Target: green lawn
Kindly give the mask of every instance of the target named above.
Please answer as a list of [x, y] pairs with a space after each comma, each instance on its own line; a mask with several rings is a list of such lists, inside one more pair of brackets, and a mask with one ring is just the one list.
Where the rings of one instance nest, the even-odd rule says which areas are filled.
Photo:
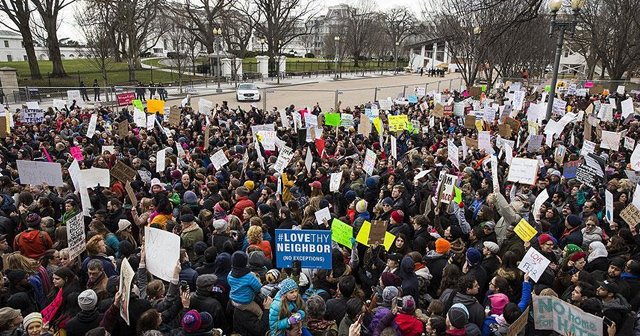
[[[64, 65], [68, 78], [48, 78], [48, 74], [52, 71], [52, 62], [48, 61], [39, 61], [39, 67], [44, 79], [38, 80], [31, 80], [28, 62], [24, 61], [16, 62], [0, 62], [0, 67], [11, 67], [17, 69], [18, 75], [18, 81], [20, 86], [28, 86], [77, 87], [80, 81], [84, 81], [86, 86], [91, 86], [94, 79], [98, 79], [101, 86], [103, 85], [102, 75], [92, 62], [82, 59], [76, 59], [72, 60], [64, 60]], [[136, 79], [145, 82], [162, 82], [167, 83], [177, 81], [177, 74], [169, 73], [161, 71], [144, 69], [140, 70], [136, 70]], [[126, 63], [112, 63], [109, 68], [108, 77], [108, 85], [120, 85], [129, 84], [129, 75]], [[183, 81], [192, 77], [189, 76], [183, 76]]]

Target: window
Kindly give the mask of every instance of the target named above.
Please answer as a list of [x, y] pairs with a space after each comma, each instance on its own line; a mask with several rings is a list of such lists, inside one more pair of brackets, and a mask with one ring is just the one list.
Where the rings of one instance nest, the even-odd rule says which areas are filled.
[[25, 41], [21, 41], [21, 47], [25, 47], [24, 42]]
[[26, 61], [28, 60], [27, 55], [23, 55], [23, 60]]
[[565, 58], [569, 56], [569, 52], [567, 49], [564, 54], [564, 56]]
[[7, 55], [7, 60], [8, 62], [12, 62], [13, 61], [12, 56], [13, 55]]
[[9, 41], [8, 40], [4, 40], [4, 46], [7, 48], [9, 48]]

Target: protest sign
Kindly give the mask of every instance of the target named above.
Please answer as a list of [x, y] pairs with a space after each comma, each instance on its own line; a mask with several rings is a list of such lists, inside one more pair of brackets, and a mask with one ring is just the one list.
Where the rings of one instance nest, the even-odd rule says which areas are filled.
[[86, 240], [85, 232], [84, 217], [82, 213], [79, 213], [69, 219], [66, 223], [66, 228], [68, 244], [69, 256], [69, 260], [73, 260], [79, 256], [85, 250], [86, 246]]
[[208, 115], [210, 114], [212, 109], [213, 109], [213, 102], [203, 98], [199, 98], [198, 105], [198, 112], [201, 114]]
[[122, 294], [122, 302], [119, 309], [120, 315], [127, 324], [130, 325], [129, 310], [129, 304], [131, 291], [131, 287], [132, 283], [135, 273], [133, 269], [128, 261], [128, 258], [124, 258], [121, 263], [119, 283], [119, 289]]
[[507, 124], [498, 124], [499, 134], [503, 137], [507, 138], [511, 138], [512, 134], [511, 126]]
[[522, 313], [519, 318], [508, 327], [507, 334], [506, 336], [517, 336], [521, 334], [526, 326], [529, 318], [529, 314], [530, 308], [528, 305], [527, 307]]
[[349, 248], [353, 247], [352, 241], [353, 237], [353, 227], [343, 222], [336, 218], [333, 218], [331, 226], [332, 240], [339, 244]]
[[22, 109], [20, 115], [20, 120], [22, 123], [29, 124], [33, 124], [40, 123], [44, 121], [44, 110], [40, 109]]
[[67, 90], [67, 97], [68, 105], [72, 105], [75, 100], [76, 105], [81, 107], [85, 105], [81, 94], [79, 90]]
[[407, 115], [389, 115], [388, 117], [389, 127], [389, 131], [393, 132], [397, 131], [401, 131], [406, 129], [406, 124], [408, 123], [408, 119]]
[[600, 336], [603, 335], [603, 318], [585, 312], [576, 306], [553, 296], [533, 296], [533, 306], [534, 324], [536, 330], [552, 330], [562, 335]]
[[555, 150], [554, 153], [554, 161], [558, 163], [560, 165], [564, 164], [563, 163], [566, 152], [566, 147], [562, 145], [558, 145]]
[[624, 143], [624, 147], [629, 150], [632, 151], [634, 150], [635, 144], [636, 143], [635, 139], [631, 138], [632, 137], [625, 136], [624, 139], [625, 139]]
[[376, 161], [377, 157], [374, 151], [367, 149], [365, 157], [363, 164], [363, 169], [369, 176], [373, 175], [373, 171]]
[[354, 125], [354, 118], [352, 114], [342, 113], [340, 116], [340, 126], [347, 128], [355, 126]]
[[630, 226], [636, 227], [639, 223], [640, 225], [640, 212], [637, 207], [633, 204], [630, 204], [626, 207], [620, 213], [620, 217]]
[[507, 179], [510, 182], [527, 184], [531, 185], [535, 185], [539, 168], [538, 162], [537, 160], [518, 157], [514, 157], [511, 162], [511, 163]]
[[134, 123], [137, 127], [141, 128], [146, 126], [147, 120], [146, 116], [142, 110], [135, 108], [134, 107], [133, 115]]
[[338, 192], [341, 183], [342, 177], [343, 172], [342, 171], [335, 173], [331, 173], [330, 178], [330, 187], [329, 185], [330, 192]]
[[68, 103], [64, 100], [58, 99], [54, 99], [52, 105], [56, 110], [61, 111], [66, 107], [64, 106]]
[[319, 210], [315, 212], [315, 216], [316, 220], [319, 225], [324, 225], [324, 220], [325, 220], [330, 223], [331, 218], [331, 214], [329, 208], [327, 207]]
[[534, 202], [533, 209], [533, 214], [537, 219], [540, 215], [540, 211], [539, 211], [542, 205], [546, 202], [549, 197], [549, 195], [547, 189], [544, 189], [543, 191], [539, 193]]
[[165, 103], [163, 100], [155, 99], [150, 99], [148, 100], [147, 101], [147, 113], [155, 113], [164, 114], [164, 107]]
[[458, 147], [454, 144], [453, 140], [449, 139], [448, 142], [448, 158], [457, 169], [459, 169], [459, 156]]
[[631, 168], [636, 171], [640, 171], [640, 144], [638, 144], [633, 151], [630, 160]]
[[227, 158], [223, 149], [220, 149], [210, 157], [211, 162], [216, 170], [219, 170], [230, 161]]
[[168, 120], [169, 124], [177, 128], [180, 124], [181, 116], [181, 111], [178, 107], [174, 105], [175, 106], [171, 106]]
[[537, 235], [537, 230], [533, 227], [523, 218], [519, 222], [514, 229], [514, 232], [525, 242], [527, 242]]
[[166, 151], [167, 150], [163, 149], [159, 151], [158, 151], [156, 155], [156, 172], [159, 173], [165, 170], [166, 162]]
[[94, 135], [96, 130], [97, 122], [97, 114], [92, 114], [90, 118], [89, 124], [87, 129], [86, 136], [91, 139]]
[[609, 190], [605, 190], [605, 219], [606, 219], [608, 223], [613, 223], [613, 195]]
[[289, 163], [293, 156], [293, 150], [285, 146], [285, 147], [281, 149], [276, 161], [274, 165], [274, 170], [281, 174], [282, 174], [285, 169], [289, 164]]
[[388, 222], [381, 220], [371, 220], [371, 228], [369, 233], [368, 242], [369, 245], [378, 244], [383, 244], [386, 236], [386, 231]]
[[582, 148], [580, 154], [581, 156], [585, 156], [590, 153], [594, 153], [596, 144], [594, 142], [586, 140], [584, 140]]
[[277, 229], [276, 234], [275, 251], [277, 268], [291, 268], [293, 261], [300, 261], [301, 268], [322, 269], [332, 269], [332, 244], [331, 231], [321, 230], [283, 230]]
[[121, 161], [117, 161], [115, 165], [111, 168], [110, 173], [111, 175], [122, 182], [126, 183], [126, 182], [135, 180], [137, 174], [136, 170], [130, 167]]
[[518, 265], [518, 269], [522, 270], [525, 273], [529, 273], [529, 277], [534, 281], [537, 282], [546, 269], [550, 263], [550, 260], [548, 259], [534, 248], [532, 246], [527, 252], [523, 258]]
[[457, 176], [449, 174], [439, 175], [439, 181], [438, 185], [442, 184], [442, 189], [438, 188], [438, 190], [441, 190], [441, 193], [438, 195], [442, 203], [449, 204], [452, 199], [453, 199], [454, 195], [454, 188], [457, 180]]
[[529, 153], [533, 153], [538, 151], [542, 145], [542, 141], [544, 140], [544, 135], [536, 135], [532, 134], [529, 136], [529, 140], [527, 150]]
[[[369, 221], [365, 221], [362, 226], [356, 237], [356, 241], [367, 246], [370, 246], [369, 242], [369, 238], [371, 229], [371, 224]], [[386, 231], [384, 240], [383, 245], [386, 251], [388, 251], [395, 240], [396, 236]]]
[[56, 162], [56, 163], [33, 161], [17, 160], [16, 162], [19, 175], [20, 183], [24, 185], [30, 184], [33, 185], [41, 185], [44, 183], [54, 187], [63, 187], [62, 169], [61, 164]]
[[490, 132], [488, 131], [479, 131], [478, 136], [478, 148], [481, 149], [485, 149], [485, 151], [492, 151], [492, 146], [490, 140]]
[[178, 262], [180, 250], [180, 236], [167, 231], [146, 226], [145, 229], [145, 255], [147, 270], [152, 274], [166, 281], [172, 281], [174, 269]]
[[478, 148], [478, 140], [465, 136], [464, 139], [463, 139], [467, 147], [472, 148]]
[[464, 121], [464, 127], [470, 129], [474, 129], [475, 127], [475, 123], [476, 119], [474, 115], [468, 114], [470, 115], [466, 115]]
[[135, 96], [134, 92], [126, 92], [122, 93], [116, 94], [116, 97], [118, 106], [126, 106], [130, 105], [135, 98]]
[[579, 166], [576, 172], [576, 176], [577, 180], [585, 184], [594, 189], [599, 187], [604, 181], [604, 160], [598, 156], [590, 152], [585, 158], [585, 163]]
[[613, 132], [602, 130], [600, 148], [606, 149], [610, 149], [618, 152], [622, 133], [618, 132]]
[[104, 187], [110, 187], [110, 170], [108, 169], [97, 168], [93, 168], [80, 170], [79, 175], [80, 180], [82, 185], [86, 188], [91, 188], [99, 186]]
[[137, 203], [138, 203], [135, 193], [131, 185], [130, 181], [127, 181], [125, 185], [125, 190], [133, 206], [133, 207], [137, 207]]
[[442, 104], [436, 103], [433, 110], [432, 111], [432, 116], [443, 118], [444, 116], [444, 108]]
[[500, 192], [499, 184], [498, 169], [498, 158], [496, 155], [492, 155], [490, 160], [491, 170], [491, 176], [493, 187], [493, 192], [498, 193]]
[[324, 122], [325, 126], [331, 126], [336, 127], [340, 126], [341, 117], [340, 113], [325, 113], [324, 116]]
[[124, 120], [118, 123], [118, 136], [123, 139], [127, 137], [128, 136], [129, 128], [129, 124], [128, 120]]

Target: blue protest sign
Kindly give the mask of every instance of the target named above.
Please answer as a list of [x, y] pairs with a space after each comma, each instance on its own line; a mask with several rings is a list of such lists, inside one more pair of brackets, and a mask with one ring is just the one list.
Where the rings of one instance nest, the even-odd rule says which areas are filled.
[[315, 230], [276, 230], [276, 264], [277, 268], [291, 268], [293, 260], [299, 260], [302, 268], [323, 269], [332, 269], [332, 250], [331, 231]]
[[418, 103], [418, 97], [414, 95], [411, 95], [406, 98], [408, 98], [408, 102], [411, 103]]

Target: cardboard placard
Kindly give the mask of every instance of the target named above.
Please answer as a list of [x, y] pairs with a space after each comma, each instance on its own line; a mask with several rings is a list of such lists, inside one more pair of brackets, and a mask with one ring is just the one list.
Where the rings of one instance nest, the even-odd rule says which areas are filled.
[[476, 86], [469, 88], [469, 94], [471, 97], [475, 97], [480, 96], [480, 95], [482, 92], [482, 87]]
[[505, 138], [511, 138], [512, 134], [512, 130], [510, 125], [506, 124], [501, 124], [499, 125], [498, 126], [500, 135]]
[[174, 105], [175, 106], [171, 106], [168, 120], [169, 124], [175, 127], [178, 127], [180, 123], [180, 115], [181, 111], [180, 108]]
[[125, 185], [125, 189], [130, 200], [131, 200], [133, 207], [137, 207], [138, 202], [136, 197], [135, 194], [134, 190], [133, 190], [129, 181], [127, 181]]
[[444, 107], [440, 104], [436, 103], [432, 112], [432, 115], [436, 117], [440, 117], [440, 118], [444, 117]]
[[478, 147], [478, 140], [468, 137], [465, 136], [466, 145], [467, 147], [477, 149]]
[[387, 221], [375, 220], [371, 220], [371, 228], [368, 239], [368, 245], [375, 244], [382, 244], [384, 241], [387, 225]]
[[129, 181], [135, 180], [137, 174], [136, 170], [128, 166], [121, 161], [117, 161], [115, 165], [111, 168], [110, 173], [113, 177], [125, 183]]
[[129, 128], [129, 124], [128, 120], [121, 121], [123, 122], [118, 123], [118, 134], [120, 138], [125, 138], [128, 134]]
[[637, 207], [633, 204], [629, 204], [627, 207], [620, 212], [620, 217], [630, 226], [637, 226], [640, 222], [640, 212]]
[[505, 123], [509, 125], [511, 128], [512, 132], [517, 133], [519, 130], [521, 126], [521, 123], [517, 120], [513, 118], [509, 117], [507, 117], [505, 121]]
[[464, 121], [464, 127], [470, 129], [474, 129], [475, 127], [475, 123], [476, 119], [475, 116], [471, 115], [466, 115]]

